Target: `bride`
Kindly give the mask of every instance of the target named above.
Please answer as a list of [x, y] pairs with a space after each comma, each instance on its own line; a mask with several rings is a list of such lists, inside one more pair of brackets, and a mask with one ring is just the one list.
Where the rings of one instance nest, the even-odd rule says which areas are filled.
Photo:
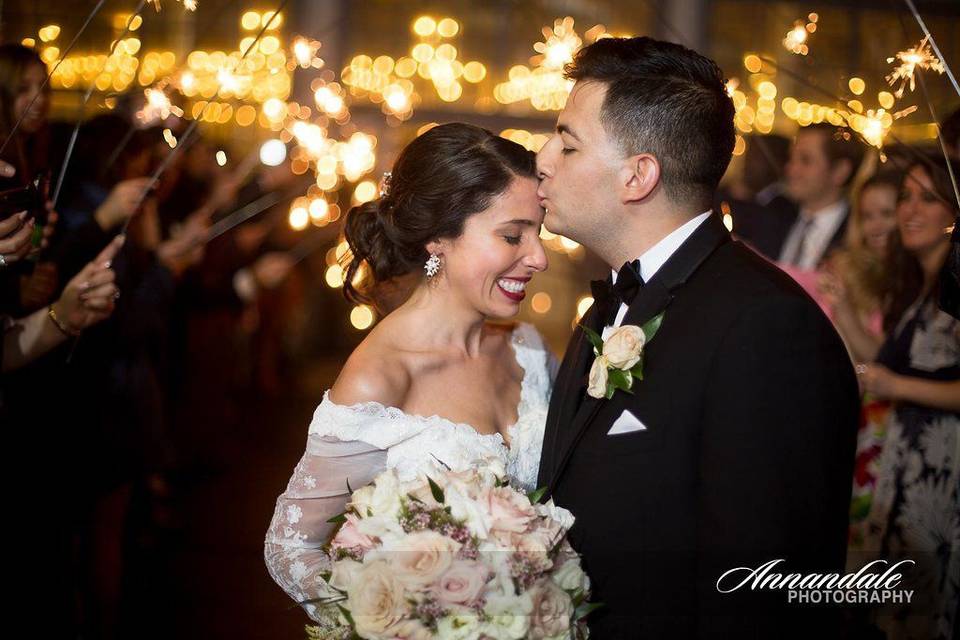
[[[378, 200], [351, 209], [345, 221], [345, 235], [353, 256], [345, 276], [345, 293], [351, 300], [370, 302], [378, 286], [410, 274], [421, 274], [408, 298], [380, 322], [350, 356], [332, 388], [325, 393], [310, 425], [306, 449], [276, 507], [265, 543], [265, 559], [272, 578], [296, 601], [303, 602], [323, 594], [326, 559], [321, 549], [335, 527], [326, 521], [344, 510], [350, 491], [365, 485], [387, 467], [406, 480], [438, 463], [460, 471], [478, 459], [499, 457], [514, 484], [528, 491], [535, 488], [555, 361], [533, 326], [493, 324], [517, 315], [531, 277], [548, 266], [539, 235], [543, 215], [538, 203], [534, 154], [515, 143], [472, 125], [453, 123], [434, 127], [414, 140], [400, 154]], [[359, 290], [351, 284], [361, 265], [366, 265], [368, 285]], [[303, 607], [316, 620], [313, 604]]]

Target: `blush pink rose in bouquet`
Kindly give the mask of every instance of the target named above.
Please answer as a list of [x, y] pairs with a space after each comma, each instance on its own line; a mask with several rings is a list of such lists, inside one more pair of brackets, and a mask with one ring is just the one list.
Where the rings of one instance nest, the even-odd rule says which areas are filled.
[[346, 640], [357, 637], [372, 640], [424, 639], [465, 640], [579, 639], [588, 637], [584, 616], [599, 605], [589, 603], [589, 581], [566, 537], [574, 516], [551, 503], [538, 504], [542, 491], [527, 495], [510, 486], [496, 464], [481, 464], [458, 473], [439, 468], [406, 483], [391, 470], [381, 473], [370, 486], [354, 491], [346, 512], [333, 520], [341, 524], [327, 547], [331, 570], [325, 576], [330, 596], [310, 601], [324, 611], [322, 626], [310, 628], [311, 638], [318, 640]]

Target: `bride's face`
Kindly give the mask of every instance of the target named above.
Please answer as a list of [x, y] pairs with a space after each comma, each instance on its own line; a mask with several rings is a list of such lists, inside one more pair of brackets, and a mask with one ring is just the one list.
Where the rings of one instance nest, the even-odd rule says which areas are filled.
[[471, 216], [466, 221], [463, 234], [458, 238], [439, 242], [434, 250], [442, 254], [442, 272], [451, 289], [467, 304], [491, 318], [508, 318], [517, 314], [525, 295], [525, 287], [534, 274], [547, 269], [548, 261], [539, 236], [543, 215], [536, 193], [537, 181], [531, 178], [515, 178], [508, 189], [502, 194], [484, 211]]

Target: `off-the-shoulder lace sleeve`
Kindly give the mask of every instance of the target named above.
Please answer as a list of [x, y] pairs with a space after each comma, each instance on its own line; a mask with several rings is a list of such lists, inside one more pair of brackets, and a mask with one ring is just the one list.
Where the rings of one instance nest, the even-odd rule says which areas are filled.
[[544, 343], [542, 337], [534, 326], [526, 323], [520, 323], [514, 330], [512, 339], [517, 361], [524, 370], [520, 404], [518, 410], [518, 421], [511, 430], [511, 445], [509, 456], [508, 472], [517, 485], [528, 491], [535, 489], [542, 449], [544, 430], [550, 397], [557, 368], [556, 359]]
[[[343, 441], [331, 436], [312, 432], [308, 437], [306, 451], [296, 467], [285, 492], [278, 498], [274, 514], [265, 541], [265, 561], [271, 576], [292, 599], [301, 602], [330, 595], [321, 574], [330, 568], [322, 546], [328, 542], [334, 526], [326, 521], [344, 511], [349, 496], [349, 488], [356, 489], [366, 485], [385, 467], [387, 452], [363, 441]], [[319, 620], [317, 606], [307, 604], [303, 607], [312, 619]]]

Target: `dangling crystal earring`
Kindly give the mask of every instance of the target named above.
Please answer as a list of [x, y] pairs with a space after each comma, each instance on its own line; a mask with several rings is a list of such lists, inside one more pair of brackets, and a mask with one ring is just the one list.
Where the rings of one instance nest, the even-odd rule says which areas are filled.
[[431, 253], [429, 258], [424, 265], [424, 269], [428, 278], [432, 278], [440, 271], [441, 263], [441, 259], [437, 254]]

